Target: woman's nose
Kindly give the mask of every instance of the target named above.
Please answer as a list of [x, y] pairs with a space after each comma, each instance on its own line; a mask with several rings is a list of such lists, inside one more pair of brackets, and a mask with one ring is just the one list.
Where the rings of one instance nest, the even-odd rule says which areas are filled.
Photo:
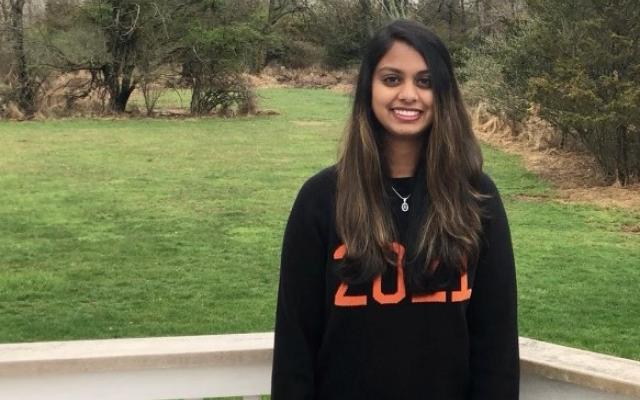
[[417, 100], [417, 88], [413, 81], [406, 81], [400, 88], [399, 99], [403, 101], [410, 102]]

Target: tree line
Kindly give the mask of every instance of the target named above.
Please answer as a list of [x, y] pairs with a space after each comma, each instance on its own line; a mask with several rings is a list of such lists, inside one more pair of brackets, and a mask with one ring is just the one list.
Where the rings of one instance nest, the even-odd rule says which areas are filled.
[[507, 121], [515, 132], [533, 108], [565, 138], [579, 142], [597, 157], [604, 171], [623, 185], [639, 179], [640, 169], [640, 2], [631, 0], [388, 0], [0, 0], [0, 109], [14, 103], [27, 118], [38, 112], [46, 86], [54, 77], [77, 74], [75, 89], [67, 92], [66, 106], [72, 108], [75, 102], [93, 93], [102, 93], [110, 113], [123, 113], [134, 89], [143, 93], [147, 109], [152, 111], [160, 88], [169, 86], [191, 89], [190, 111], [195, 115], [221, 111], [234, 107], [241, 113], [253, 111], [253, 92], [242, 72], [258, 73], [270, 63], [296, 69], [318, 64], [330, 69], [348, 68], [358, 63], [368, 38], [382, 25], [398, 17], [421, 21], [441, 36], [451, 49], [460, 79], [472, 94], [467, 98], [487, 101], [492, 112]]

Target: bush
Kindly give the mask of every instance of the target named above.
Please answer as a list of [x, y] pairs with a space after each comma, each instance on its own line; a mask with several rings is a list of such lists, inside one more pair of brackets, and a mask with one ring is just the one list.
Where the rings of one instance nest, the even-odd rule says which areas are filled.
[[255, 113], [256, 109], [256, 103], [254, 90], [246, 78], [238, 74], [212, 76], [202, 83], [203, 87], [194, 88], [191, 106], [191, 112], [195, 114], [200, 114], [217, 113], [223, 115], [227, 115], [236, 114], [243, 115]]
[[[497, 93], [510, 101], [496, 104], [502, 113], [514, 111], [513, 118], [520, 118], [524, 103], [520, 103], [520, 98], [539, 106], [539, 115], [562, 133], [577, 138], [598, 160], [605, 173], [623, 186], [640, 177], [640, 59], [638, 51], [640, 47], [640, 4], [635, 0], [618, 0], [607, 2], [557, 2], [550, 0], [529, 0], [531, 18], [514, 26], [507, 35], [503, 47], [491, 57], [498, 64], [504, 86], [499, 83]], [[495, 73], [495, 68], [486, 70]]]
[[526, 85], [522, 87], [522, 82], [514, 80], [519, 74], [511, 75], [505, 71], [504, 65], [511, 51], [504, 40], [493, 39], [484, 43], [476, 49], [468, 50], [468, 54], [465, 58], [466, 62], [461, 68], [460, 72], [466, 79], [463, 86], [466, 101], [473, 105], [484, 103], [487, 111], [506, 122], [514, 136], [519, 135], [523, 120], [527, 117], [530, 104], [526, 94]]

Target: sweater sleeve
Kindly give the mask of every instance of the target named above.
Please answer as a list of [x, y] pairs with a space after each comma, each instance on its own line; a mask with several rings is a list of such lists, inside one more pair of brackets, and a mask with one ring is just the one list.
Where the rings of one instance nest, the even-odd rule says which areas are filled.
[[317, 177], [313, 177], [303, 185], [294, 203], [284, 234], [276, 315], [274, 352], [271, 395], [273, 400], [310, 400], [314, 398], [315, 365], [317, 352], [322, 338], [324, 305], [324, 283], [327, 242], [325, 224], [329, 217], [327, 205], [321, 202], [327, 190]]
[[492, 196], [487, 202], [488, 218], [485, 223], [484, 232], [484, 241], [476, 271], [472, 294], [467, 312], [470, 337], [471, 391], [470, 400], [487, 400], [491, 399], [514, 400], [519, 398], [519, 361], [515, 265], [508, 222], [504, 208], [495, 184], [485, 176], [487, 189], [482, 191]]

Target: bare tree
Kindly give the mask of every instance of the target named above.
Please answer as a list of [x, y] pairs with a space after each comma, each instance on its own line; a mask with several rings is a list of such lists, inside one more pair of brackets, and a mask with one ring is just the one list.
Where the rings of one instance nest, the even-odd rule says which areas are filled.
[[30, 73], [25, 47], [24, 16], [25, 0], [9, 0], [8, 6], [9, 16], [9, 37], [13, 55], [12, 59], [11, 74], [15, 85], [15, 89], [12, 94], [13, 99], [24, 114], [28, 118], [32, 117], [37, 108], [36, 104], [39, 82]]
[[[108, 95], [108, 108], [111, 112], [120, 113], [124, 112], [131, 95], [139, 84], [141, 74], [149, 75], [160, 65], [165, 62], [164, 57], [172, 51], [167, 25], [171, 17], [170, 12], [185, 6], [186, 2], [155, 0], [90, 0], [83, 3], [73, 11], [77, 14], [67, 23], [71, 26], [56, 27], [57, 30], [66, 32], [66, 39], [57, 43], [47, 42], [47, 50], [56, 57], [51, 63], [62, 72], [89, 71], [97, 86], [103, 88]], [[83, 40], [89, 44], [85, 47], [77, 45], [78, 35], [83, 35]]]
[[[267, 16], [261, 31], [263, 38], [267, 38], [273, 31], [281, 20], [291, 15], [304, 12], [308, 10], [308, 0], [267, 0]], [[265, 67], [268, 61], [268, 57], [269, 47], [268, 43], [262, 42], [264, 43], [259, 44], [256, 54], [256, 59], [254, 67], [254, 71], [260, 71]]]
[[[10, 39], [8, 35], [10, 31], [8, 28], [10, 25], [10, 7], [9, 0], [0, 0], [0, 56], [3, 60], [7, 60], [10, 58], [9, 49], [8, 50]], [[0, 84], [5, 80], [9, 70], [10, 65], [7, 63], [1, 63], [5, 65], [0, 65]]]
[[466, 15], [465, 0], [459, 0], [460, 16], [460, 31], [463, 35], [466, 34], [467, 30], [467, 20]]
[[108, 2], [110, 9], [110, 18], [101, 24], [105, 37], [106, 48], [111, 57], [110, 62], [104, 63], [101, 67], [102, 74], [110, 97], [110, 109], [115, 112], [124, 112], [127, 102], [137, 83], [133, 75], [136, 64], [137, 48], [139, 38], [141, 5], [137, 3], [116, 0]]

